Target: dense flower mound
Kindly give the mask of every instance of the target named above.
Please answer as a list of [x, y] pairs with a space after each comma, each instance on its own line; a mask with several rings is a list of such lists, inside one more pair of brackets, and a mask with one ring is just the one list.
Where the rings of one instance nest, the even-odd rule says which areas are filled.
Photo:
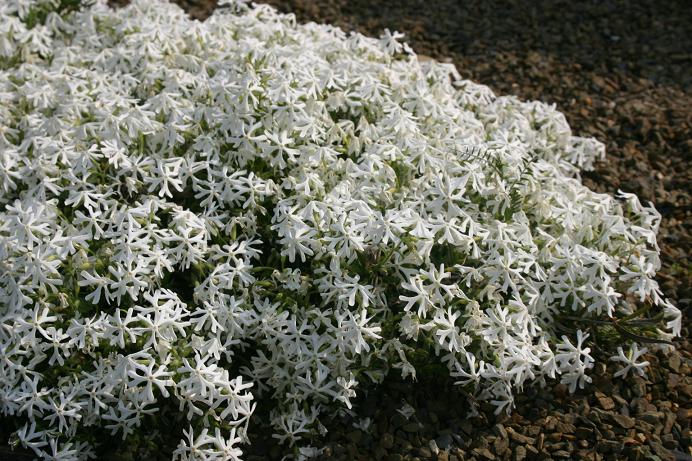
[[16, 441], [48, 459], [82, 459], [95, 455], [105, 435], [129, 436], [170, 427], [181, 427], [175, 459], [239, 459], [251, 416], [271, 423], [275, 436], [297, 450], [324, 428], [319, 417], [350, 409], [358, 386], [396, 372], [413, 378], [432, 357], [473, 400], [489, 400], [499, 411], [511, 411], [513, 394], [526, 385], [556, 378], [574, 390], [590, 381], [591, 348], [622, 346], [612, 360], [620, 375], [645, 372], [638, 342], [672, 338], [680, 332], [680, 311], [664, 299], [653, 278], [660, 264], [655, 236], [661, 215], [631, 194], [600, 195], [583, 186], [577, 172], [605, 153], [601, 143], [572, 135], [563, 115], [550, 105], [494, 95], [487, 87], [462, 80], [451, 65], [419, 61], [396, 33], [373, 39], [317, 24], [301, 25], [269, 8], [227, 2], [204, 24], [188, 19], [178, 7], [148, 0], [114, 11], [101, 2], [81, 10], [66, 0], [4, 0], [0, 5], [0, 409], [16, 430]]

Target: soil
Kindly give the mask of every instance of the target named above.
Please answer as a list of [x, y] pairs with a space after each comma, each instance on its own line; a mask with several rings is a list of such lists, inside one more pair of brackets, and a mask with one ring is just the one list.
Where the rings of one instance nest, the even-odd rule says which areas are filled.
[[[414, 383], [393, 379], [364, 395], [356, 409], [358, 416], [336, 419], [329, 424], [322, 458], [352, 460], [436, 460], [445, 461], [512, 459], [692, 460], [690, 424], [692, 417], [692, 346], [689, 341], [692, 288], [692, 261], [690, 257], [692, 226], [692, 136], [692, 8], [683, 0], [663, 2], [594, 0], [581, 1], [455, 0], [267, 0], [283, 12], [294, 12], [299, 20], [333, 24], [370, 35], [378, 35], [386, 28], [403, 32], [416, 53], [455, 63], [461, 75], [490, 86], [495, 92], [554, 103], [565, 114], [575, 134], [595, 137], [607, 144], [607, 159], [582, 178], [594, 190], [612, 193], [621, 190], [635, 193], [644, 201], [652, 201], [663, 216], [659, 238], [663, 261], [659, 277], [664, 293], [684, 311], [683, 334], [672, 355], [649, 354], [650, 368], [648, 378], [617, 379], [602, 369], [594, 370], [594, 383], [584, 391], [569, 395], [564, 386], [525, 389], [512, 416], [494, 416], [491, 407], [470, 418], [467, 404], [454, 389], [431, 380]], [[245, 458], [253, 460], [280, 459], [284, 452], [269, 438], [256, 434]], [[215, 1], [179, 1], [194, 18], [203, 19], [215, 8]], [[415, 412], [407, 418], [399, 411], [406, 402]]]

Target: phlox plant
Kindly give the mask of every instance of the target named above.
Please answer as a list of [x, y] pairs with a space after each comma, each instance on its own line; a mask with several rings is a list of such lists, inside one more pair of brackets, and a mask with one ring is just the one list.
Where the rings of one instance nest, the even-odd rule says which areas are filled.
[[597, 194], [580, 183], [579, 172], [604, 155], [604, 146], [596, 140], [574, 136], [555, 106], [495, 94], [487, 87], [462, 79], [452, 65], [419, 60], [396, 32], [376, 39], [313, 23], [303, 25], [269, 7], [227, 1], [205, 22], [192, 21], [176, 5], [150, 0], [138, 0], [123, 9], [111, 9], [101, 0], [85, 5], [63, 0], [3, 0], [0, 4], [0, 411], [14, 431], [13, 441], [44, 459], [76, 460], [97, 457], [112, 436], [147, 447], [159, 433], [179, 429], [171, 456], [181, 460], [239, 460], [255, 416], [298, 458], [319, 452], [308, 447], [324, 430], [324, 417], [357, 409], [354, 398], [363, 384], [380, 382], [392, 372], [414, 380], [422, 362], [434, 360], [472, 401], [487, 400], [500, 412], [512, 410], [514, 395], [528, 385], [560, 380], [573, 392], [590, 381], [594, 346], [610, 350], [622, 376], [645, 373], [638, 342], [668, 341], [680, 332], [681, 312], [664, 298], [653, 278], [660, 266], [656, 235], [661, 215], [630, 193]]

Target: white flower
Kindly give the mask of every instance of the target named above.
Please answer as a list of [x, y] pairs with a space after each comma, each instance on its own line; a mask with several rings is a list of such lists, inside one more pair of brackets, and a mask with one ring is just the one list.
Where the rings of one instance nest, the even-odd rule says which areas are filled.
[[628, 376], [630, 371], [640, 376], [646, 376], [646, 367], [648, 367], [650, 363], [646, 361], [637, 362], [638, 359], [648, 352], [647, 348], [639, 349], [639, 346], [635, 343], [631, 343], [627, 354], [624, 353], [622, 347], [618, 346], [617, 350], [618, 354], [610, 357], [610, 361], [620, 362], [625, 366], [614, 374], [614, 376], [621, 376], [624, 378]]
[[215, 442], [215, 438], [208, 435], [208, 429], [204, 427], [198, 435], [195, 435], [191, 425], [188, 430], [184, 432], [186, 440], [182, 440], [176, 449], [173, 454], [173, 459], [183, 461], [198, 461], [210, 459], [214, 455], [211, 445]]
[[136, 360], [132, 360], [132, 369], [127, 373], [130, 378], [130, 384], [134, 387], [144, 385], [144, 402], [156, 402], [153, 392], [154, 385], [158, 388], [163, 397], [168, 397], [169, 393], [166, 388], [168, 386], [174, 386], [175, 382], [168, 378], [173, 375], [173, 372], [167, 371], [164, 365], [160, 365], [155, 370], [156, 364], [153, 359], [149, 359], [148, 363], [143, 364]]
[[555, 361], [558, 367], [558, 371], [562, 374], [561, 382], [568, 385], [570, 392], [574, 392], [577, 387], [583, 388], [586, 383], [592, 381], [590, 377], [586, 375], [587, 370], [594, 366], [594, 361], [590, 354], [590, 348], [584, 348], [583, 344], [589, 335], [585, 335], [581, 330], [577, 330], [577, 344], [573, 345], [569, 339], [565, 336], [562, 337], [563, 342], [558, 345], [558, 352], [555, 356]]
[[485, 368], [485, 362], [481, 360], [476, 366], [476, 359], [474, 355], [466, 351], [465, 356], [467, 366], [466, 370], [460, 362], [455, 363], [455, 370], [450, 373], [451, 376], [457, 378], [463, 378], [454, 383], [464, 386], [472, 383], [477, 388], [483, 375]]
[[422, 318], [426, 317], [427, 313], [433, 306], [433, 302], [429, 292], [422, 279], [418, 276], [414, 276], [409, 282], [403, 282], [401, 286], [405, 290], [414, 292], [415, 296], [408, 296], [400, 295], [399, 299], [408, 303], [404, 307], [404, 311], [409, 311], [414, 305], [418, 304], [417, 315]]
[[407, 314], [402, 317], [399, 326], [401, 333], [407, 337], [416, 341], [421, 330], [421, 326], [418, 321], [418, 317], [411, 314]]
[[469, 344], [471, 340], [467, 335], [461, 333], [456, 323], [457, 319], [461, 316], [461, 312], [453, 312], [450, 307], [445, 311], [437, 309], [433, 320], [430, 324], [437, 339], [439, 345], [450, 352], [461, 352], [465, 346]]
[[368, 308], [373, 298], [372, 290], [374, 286], [370, 285], [363, 285], [359, 283], [360, 278], [359, 274], [354, 276], [345, 276], [343, 280], [335, 280], [335, 286], [343, 292], [337, 298], [341, 300], [347, 300], [349, 308], [356, 305], [356, 297], [358, 297], [361, 307]]

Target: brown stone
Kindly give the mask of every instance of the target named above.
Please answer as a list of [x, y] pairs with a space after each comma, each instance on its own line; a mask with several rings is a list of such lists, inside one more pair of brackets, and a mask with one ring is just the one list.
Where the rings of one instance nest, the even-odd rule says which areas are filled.
[[489, 449], [485, 448], [474, 448], [472, 451], [473, 453], [482, 459], [493, 461], [497, 458], [495, 456]]
[[610, 417], [621, 427], [627, 429], [631, 428], [635, 426], [635, 420], [631, 417], [623, 415], [617, 414], [615, 414]]
[[512, 428], [507, 428], [507, 431], [511, 440], [524, 445], [535, 445], [535, 439], [524, 435], [517, 432]]
[[514, 453], [513, 460], [516, 461], [522, 461], [526, 458], [527, 454], [526, 448], [524, 448], [524, 447], [520, 445], [514, 448], [514, 450], [513, 455]]
[[595, 395], [600, 407], [605, 410], [612, 410], [615, 408], [615, 404], [612, 398], [609, 397], [600, 392], [596, 392]]

